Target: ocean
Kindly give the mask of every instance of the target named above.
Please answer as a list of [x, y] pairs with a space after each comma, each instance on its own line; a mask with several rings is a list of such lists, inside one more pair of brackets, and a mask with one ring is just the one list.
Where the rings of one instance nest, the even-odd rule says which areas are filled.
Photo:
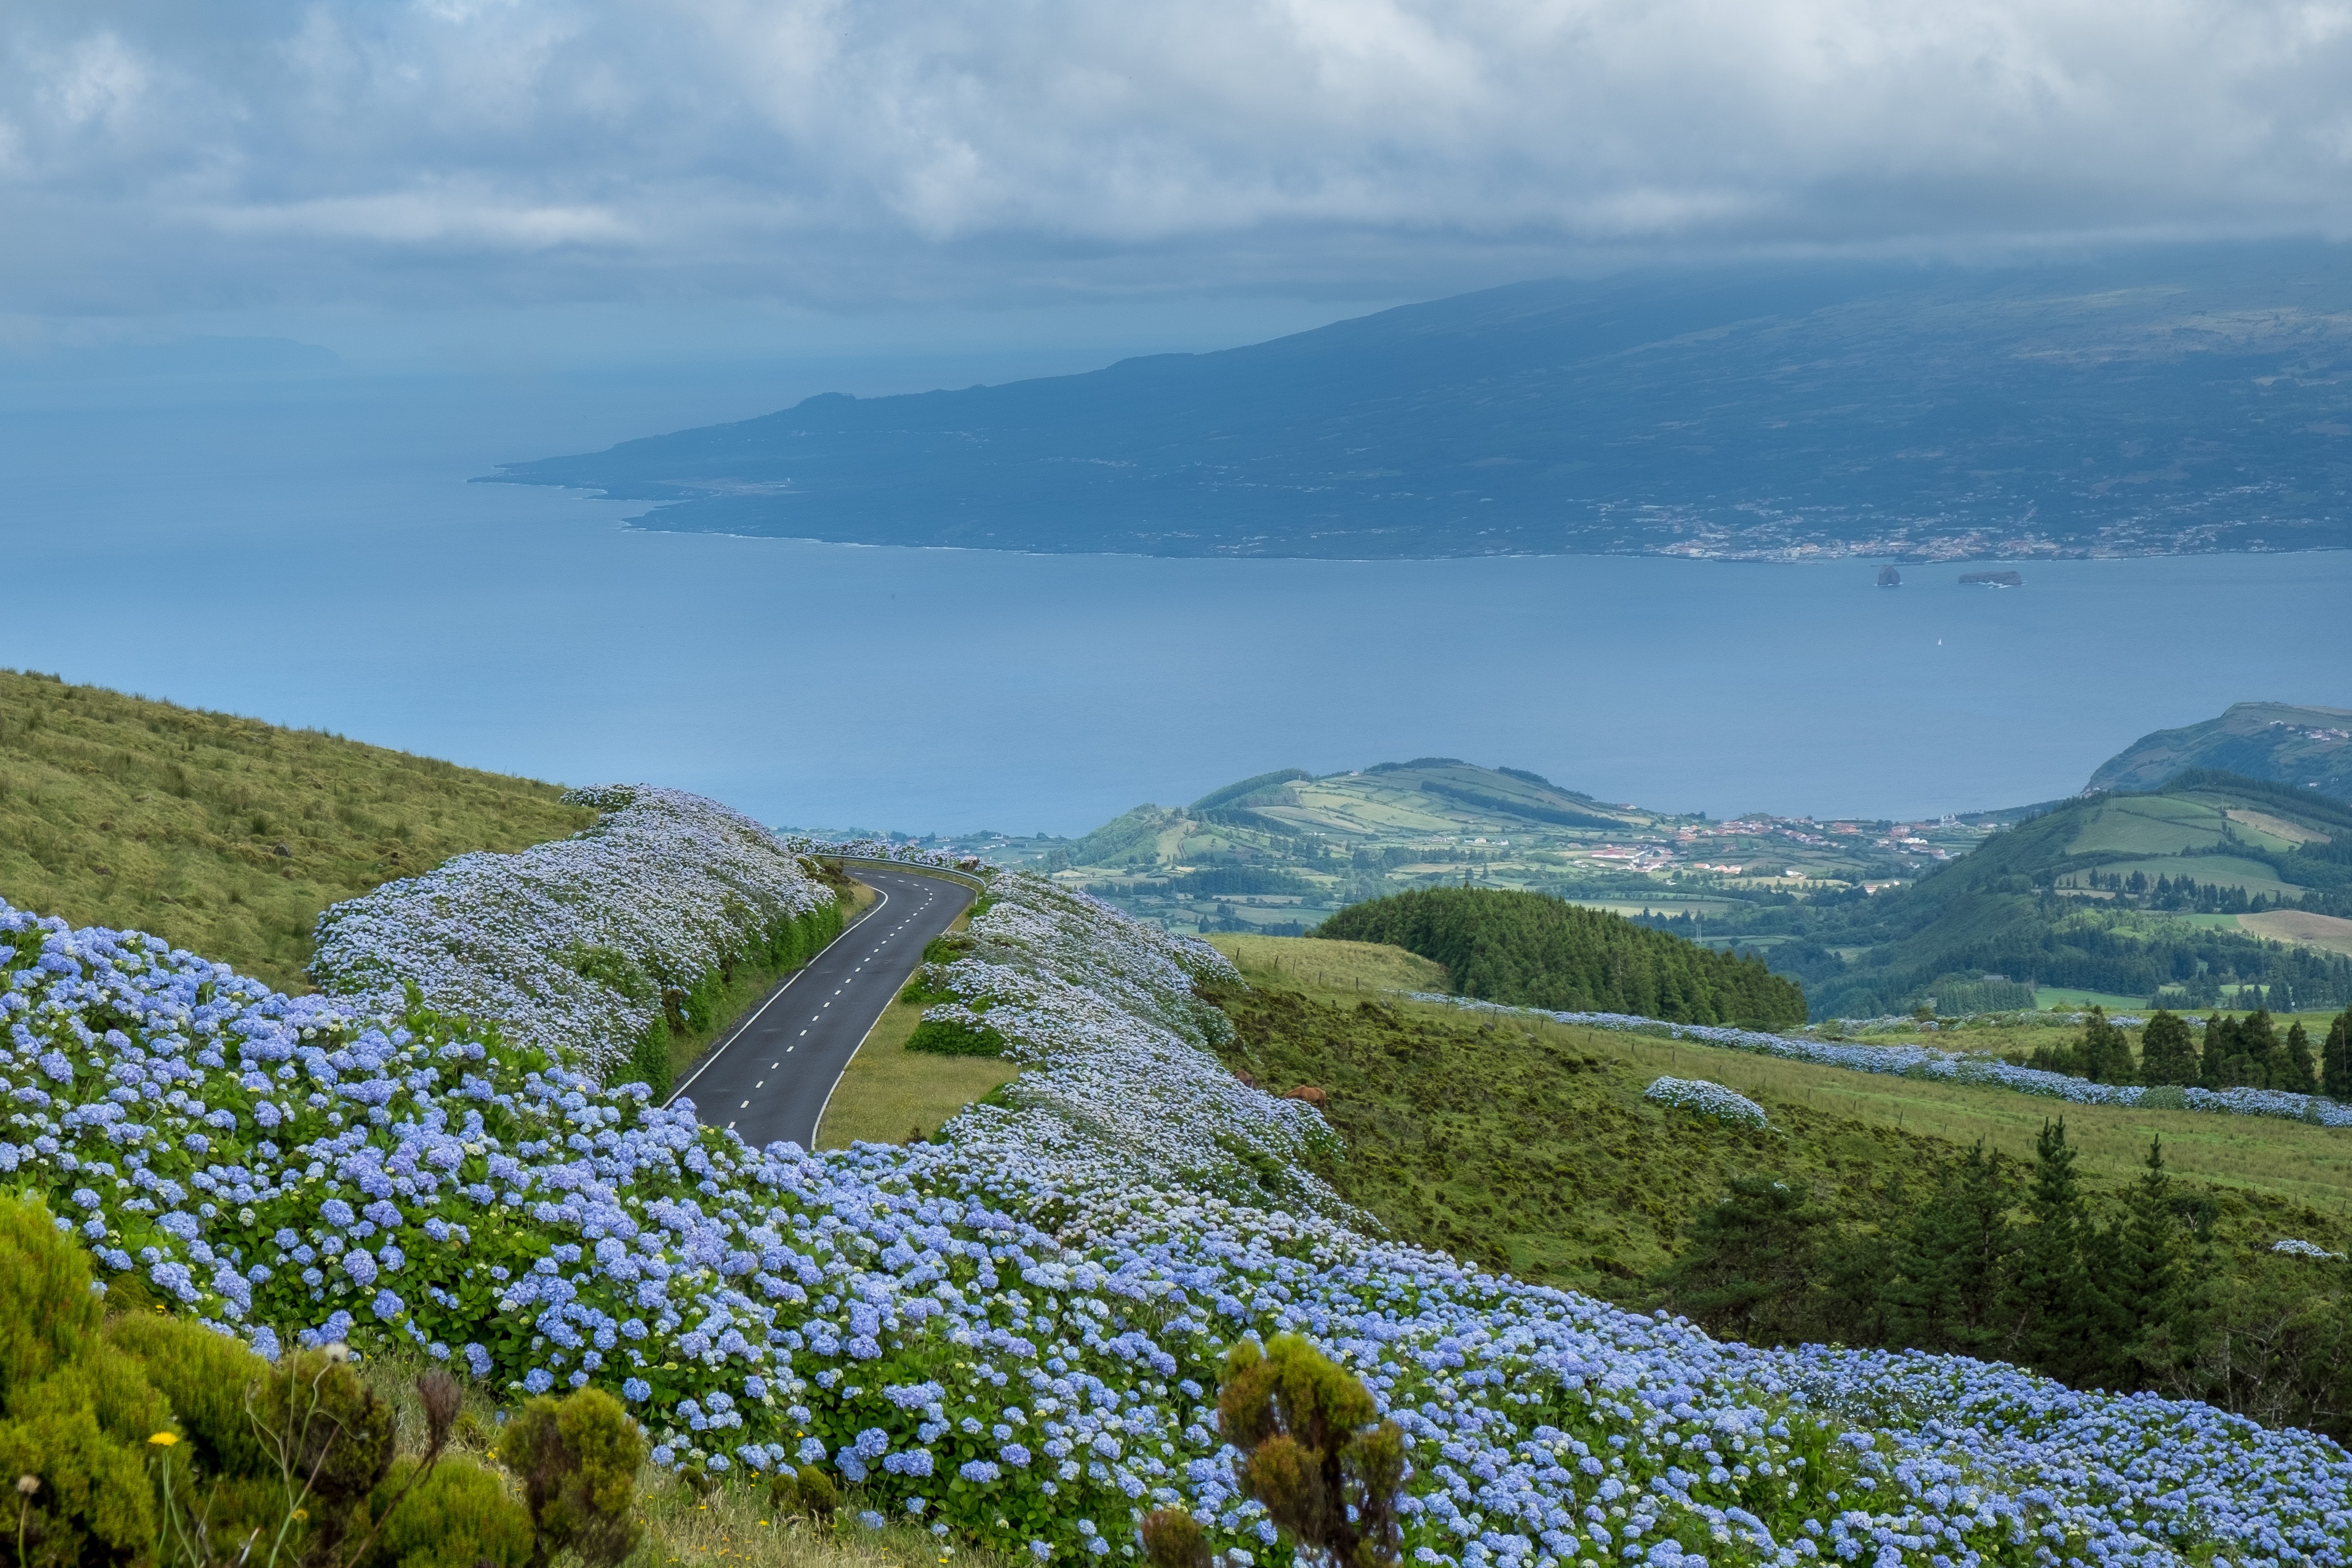
[[[780, 826], [1077, 833], [1140, 801], [1180, 804], [1235, 779], [1286, 766], [1323, 772], [1431, 755], [1534, 769], [1571, 789], [1664, 809], [1905, 817], [2027, 803], [2078, 790], [2098, 762], [2147, 731], [2200, 720], [2243, 698], [2352, 706], [2352, 656], [2343, 632], [2352, 553], [1901, 566], [1901, 588], [1876, 588], [1877, 561], [1761, 565], [1640, 558], [1502, 559], [1371, 563], [1016, 555], [835, 546], [631, 530], [631, 505], [467, 481], [497, 465], [782, 407], [829, 381], [740, 367], [594, 376], [528, 370], [412, 377], [338, 372], [0, 380], [0, 664], [563, 782], [649, 780], [706, 792]], [[2022, 588], [1962, 587], [1959, 574], [2012, 564]]]

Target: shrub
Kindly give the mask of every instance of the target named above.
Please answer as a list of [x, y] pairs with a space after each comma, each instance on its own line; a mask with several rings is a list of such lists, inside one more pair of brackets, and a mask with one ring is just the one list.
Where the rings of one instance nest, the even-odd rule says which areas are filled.
[[643, 1532], [634, 1516], [635, 1479], [648, 1453], [646, 1438], [617, 1400], [598, 1389], [583, 1387], [561, 1401], [543, 1396], [532, 1399], [509, 1426], [499, 1457], [523, 1482], [530, 1516], [537, 1527], [530, 1562], [541, 1568], [558, 1552], [570, 1550], [591, 1566], [617, 1563], [635, 1549]]
[[340, 1346], [289, 1354], [270, 1368], [253, 1394], [251, 1406], [267, 1474], [281, 1477], [289, 1503], [308, 1514], [308, 1539], [302, 1560], [312, 1564], [334, 1564], [355, 1516], [389, 1473], [394, 1448], [394, 1411], [362, 1382]]
[[248, 1400], [269, 1374], [269, 1365], [238, 1342], [215, 1333], [192, 1321], [150, 1312], [126, 1312], [110, 1319], [105, 1329], [110, 1341], [142, 1364], [147, 1379], [165, 1397], [190, 1443], [191, 1458], [199, 1469], [220, 1476], [274, 1477], [278, 1472], [248, 1412]]
[[1724, 1086], [1705, 1080], [1684, 1080], [1664, 1075], [1654, 1082], [1644, 1092], [1644, 1099], [1725, 1123], [1761, 1129], [1768, 1124], [1768, 1117], [1760, 1106]]
[[0, 1199], [0, 1464], [7, 1474], [34, 1478], [30, 1491], [20, 1490], [19, 1560], [27, 1566], [128, 1563], [152, 1546], [156, 1532], [149, 1464], [185, 1467], [169, 1449], [176, 1441], [166, 1403], [146, 1381], [138, 1363], [109, 1344], [102, 1334], [102, 1311], [85, 1257], [37, 1199]]
[[[1297, 1335], [1279, 1333], [1267, 1342], [1264, 1353], [1245, 1340], [1230, 1350], [1218, 1411], [1221, 1434], [1240, 1452], [1234, 1468], [1241, 1486], [1265, 1505], [1276, 1526], [1291, 1533], [1302, 1553], [1341, 1568], [1392, 1568], [1401, 1555], [1397, 1500], [1402, 1479], [1402, 1434], [1394, 1422], [1378, 1419], [1378, 1408], [1365, 1385]], [[1185, 1539], [1181, 1526], [1163, 1521], [1159, 1551], [1176, 1551]]]
[[1007, 1042], [1000, 1032], [984, 1023], [954, 1017], [927, 1017], [920, 1020], [907, 1040], [906, 1050], [950, 1056], [994, 1057], [1003, 1055]]
[[1208, 1568], [1213, 1556], [1206, 1533], [1190, 1512], [1181, 1508], [1164, 1508], [1145, 1514], [1139, 1528], [1148, 1561], [1156, 1568]]
[[772, 1506], [779, 1517], [798, 1514], [821, 1522], [836, 1513], [840, 1503], [840, 1490], [823, 1470], [812, 1465], [794, 1470], [787, 1469], [770, 1478], [769, 1490]]
[[461, 1459], [446, 1459], [416, 1480], [417, 1460], [401, 1459], [376, 1494], [375, 1509], [390, 1511], [363, 1568], [520, 1568], [532, 1557], [533, 1533], [530, 1514], [523, 1503], [511, 1497], [498, 1475]]
[[673, 1077], [669, 1062], [670, 1030], [665, 1019], [655, 1019], [639, 1037], [615, 1082], [644, 1082], [649, 1087], [651, 1099], [656, 1103], [667, 1100]]

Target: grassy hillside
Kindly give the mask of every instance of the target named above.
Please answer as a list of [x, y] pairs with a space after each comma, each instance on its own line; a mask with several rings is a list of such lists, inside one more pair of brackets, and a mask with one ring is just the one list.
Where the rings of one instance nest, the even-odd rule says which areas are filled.
[[1429, 757], [1318, 777], [1294, 768], [1267, 772], [1213, 790], [1186, 807], [1139, 806], [1077, 840], [988, 838], [971, 846], [1005, 862], [1042, 867], [1131, 913], [1183, 930], [1297, 935], [1341, 906], [1418, 887], [1465, 884], [1538, 891], [1622, 914], [1683, 919], [1683, 935], [1701, 935], [1719, 915], [1771, 909], [1822, 893], [1903, 882], [1975, 847], [1990, 829], [1989, 822], [1814, 821], [1756, 816], [1723, 822], [1601, 801], [1520, 769]]
[[0, 896], [18, 907], [86, 925], [142, 928], [283, 988], [302, 989], [313, 925], [325, 906], [471, 850], [512, 851], [587, 827], [594, 812], [560, 802], [558, 786], [474, 770], [312, 731], [293, 730], [22, 673], [0, 672]]
[[1768, 929], [1783, 939], [1770, 950], [1774, 967], [1802, 980], [1817, 1016], [1870, 1016], [1903, 1009], [1949, 982], [1988, 976], [2182, 1007], [2233, 1006], [2245, 988], [2258, 987], [2274, 1009], [2336, 1009], [2352, 1002], [2352, 967], [2333, 924], [2263, 920], [2248, 930], [2238, 917], [2286, 914], [2338, 920], [2352, 913], [2352, 809], [2315, 793], [2221, 774], [2189, 771], [2158, 792], [2071, 800], [1990, 839], [1978, 850], [1909, 885], [1866, 899], [1845, 896], [1717, 922], [1717, 934], [1732, 937]]
[[2352, 710], [2249, 701], [2234, 705], [2215, 719], [2145, 736], [2095, 770], [2085, 789], [2092, 791], [2157, 789], [2189, 769], [2221, 770], [2271, 783], [2317, 790], [2343, 801], [2352, 801]]
[[1766, 1029], [1794, 1026], [1805, 1020], [1805, 999], [1797, 986], [1767, 971], [1759, 959], [1717, 952], [1607, 912], [1582, 908], [1534, 893], [1466, 888], [1432, 888], [1355, 904], [1330, 918], [1317, 932], [1323, 937], [1393, 945], [1444, 965], [1458, 994], [1502, 1003], [1570, 1011], [1614, 1011], [1688, 1023], [1731, 1023]]
[[[1591, 1291], [1636, 1307], [1678, 1304], [1676, 1266], [1692, 1257], [1694, 1227], [1744, 1178], [1775, 1178], [1806, 1197], [1825, 1224], [1865, 1244], [1898, 1236], [1978, 1140], [2012, 1164], [2030, 1163], [2043, 1125], [2062, 1111], [2093, 1220], [2116, 1220], [2153, 1137], [2162, 1137], [2182, 1245], [2200, 1249], [2213, 1295], [2206, 1331], [2237, 1336], [2238, 1369], [2205, 1395], [2276, 1418], [2343, 1420], [2319, 1408], [2312, 1380], [2337, 1378], [2294, 1333], [2346, 1319], [2340, 1272], [2270, 1251], [2288, 1237], [2341, 1253], [2352, 1243], [2352, 1134], [2258, 1118], [2053, 1104], [2008, 1092], [1865, 1074], [1631, 1035], [1369, 999], [1316, 979], [1311, 956], [1263, 938], [1236, 953], [1250, 989], [1219, 998], [1237, 1027], [1225, 1060], [1276, 1092], [1308, 1083], [1326, 1092], [1325, 1113], [1347, 1146], [1319, 1172], [1403, 1239], [1445, 1248], [1519, 1276]], [[1643, 1092], [1661, 1074], [1721, 1082], [1761, 1105], [1771, 1125], [1758, 1131], [1704, 1120], [1647, 1102]], [[1850, 1343], [1869, 1337], [1848, 1323]]]

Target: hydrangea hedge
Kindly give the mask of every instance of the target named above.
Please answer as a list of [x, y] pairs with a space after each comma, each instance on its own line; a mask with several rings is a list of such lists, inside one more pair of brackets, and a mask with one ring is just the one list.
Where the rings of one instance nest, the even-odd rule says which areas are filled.
[[146, 936], [69, 928], [1, 906], [0, 1088], [13, 1102], [0, 1163], [46, 1198], [101, 1259], [268, 1354], [289, 1340], [404, 1338], [478, 1378], [517, 1392], [596, 1383], [639, 1411], [665, 1463], [726, 1470], [822, 1462], [882, 1509], [1045, 1561], [1131, 1557], [1139, 1511], [1181, 1501], [1235, 1564], [1265, 1557], [1274, 1531], [1235, 1491], [1213, 1422], [1214, 1368], [1237, 1336], [1304, 1333], [1360, 1375], [1411, 1437], [1405, 1542], [1415, 1563], [1521, 1568], [1632, 1563], [1969, 1564], [2347, 1563], [2352, 1458], [2323, 1437], [2268, 1430], [2202, 1406], [2076, 1393], [2008, 1367], [1921, 1355], [1760, 1351], [1379, 1239], [1304, 1167], [1332, 1136], [1312, 1109], [1241, 1086], [1205, 1048], [1223, 1019], [1192, 994], [1196, 979], [1235, 980], [1217, 954], [1028, 876], [999, 873], [968, 954], [929, 977], [1003, 1033], [1028, 1068], [1003, 1098], [955, 1118], [936, 1144], [813, 1155], [784, 1143], [756, 1151], [631, 1087], [604, 1088], [538, 1041], [413, 1007], [397, 1013], [329, 997], [289, 998]]
[[648, 1036], [688, 1026], [740, 962], [756, 959], [784, 968], [804, 961], [842, 928], [834, 894], [812, 877], [790, 848], [760, 824], [705, 798], [646, 786], [570, 790], [564, 799], [604, 810], [591, 830], [513, 854], [472, 853], [330, 908], [320, 919], [310, 972], [323, 989], [354, 998], [364, 1011], [381, 1012], [413, 994], [433, 1010], [496, 1021], [509, 1038], [530, 1041], [603, 1077], [626, 1067]]
[[2352, 1107], [2324, 1096], [2246, 1087], [2214, 1090], [2194, 1087], [2104, 1084], [2050, 1071], [2018, 1066], [1997, 1058], [1944, 1051], [1925, 1045], [1836, 1042], [1728, 1027], [1676, 1023], [1626, 1014], [1555, 1011], [1509, 1007], [1438, 993], [1411, 993], [1411, 999], [1475, 1010], [1540, 1017], [1566, 1024], [1664, 1035], [1752, 1053], [1868, 1072], [1963, 1083], [1982, 1083], [2078, 1103], [2110, 1104], [2274, 1117], [2331, 1126], [2352, 1126]]

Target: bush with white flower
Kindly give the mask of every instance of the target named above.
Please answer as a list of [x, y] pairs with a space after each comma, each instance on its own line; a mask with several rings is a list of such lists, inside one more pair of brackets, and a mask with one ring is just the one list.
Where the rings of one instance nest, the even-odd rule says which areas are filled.
[[1039, 1562], [1126, 1557], [1142, 1511], [1186, 1506], [1230, 1564], [1264, 1562], [1276, 1532], [1236, 1487], [1213, 1412], [1223, 1351], [1240, 1337], [1300, 1333], [1361, 1379], [1410, 1438], [1404, 1544], [1415, 1563], [1473, 1568], [1595, 1568], [1602, 1563], [1963, 1564], [2347, 1563], [2352, 1458], [2332, 1443], [2189, 1404], [2075, 1392], [2007, 1366], [1920, 1355], [1758, 1350], [1380, 1239], [1302, 1166], [1331, 1134], [1309, 1109], [1242, 1086], [1216, 1062], [1196, 982], [1234, 978], [1217, 954], [1026, 875], [999, 873], [968, 953], [933, 978], [1002, 1032], [1026, 1069], [1005, 1098], [952, 1119], [938, 1143], [813, 1155], [784, 1142], [756, 1150], [635, 1088], [604, 1088], [535, 1040], [421, 1009], [284, 996], [146, 936], [67, 927], [0, 906], [0, 1092], [10, 1099], [0, 1166], [47, 1199], [103, 1263], [268, 1354], [289, 1340], [404, 1341], [510, 1394], [594, 1384], [629, 1402], [667, 1464], [723, 1473], [818, 1464], [860, 1488], [866, 1514], [910, 1517]]
[[1759, 1105], [1725, 1086], [1705, 1080], [1686, 1080], [1663, 1075], [1650, 1084], [1643, 1096], [1653, 1102], [1711, 1119], [1757, 1128], [1768, 1126], [1768, 1116]]
[[604, 812], [586, 831], [510, 854], [481, 852], [457, 857], [422, 876], [386, 883], [321, 915], [310, 971], [320, 987], [374, 1014], [399, 1008], [411, 988], [428, 1009], [495, 1022], [509, 1039], [525, 1040], [601, 1078], [625, 1067], [650, 1030], [687, 1028], [691, 1014], [739, 963], [759, 957], [782, 967], [804, 960], [841, 928], [837, 903], [783, 841], [753, 821], [704, 798], [648, 786], [571, 790], [565, 798]]

